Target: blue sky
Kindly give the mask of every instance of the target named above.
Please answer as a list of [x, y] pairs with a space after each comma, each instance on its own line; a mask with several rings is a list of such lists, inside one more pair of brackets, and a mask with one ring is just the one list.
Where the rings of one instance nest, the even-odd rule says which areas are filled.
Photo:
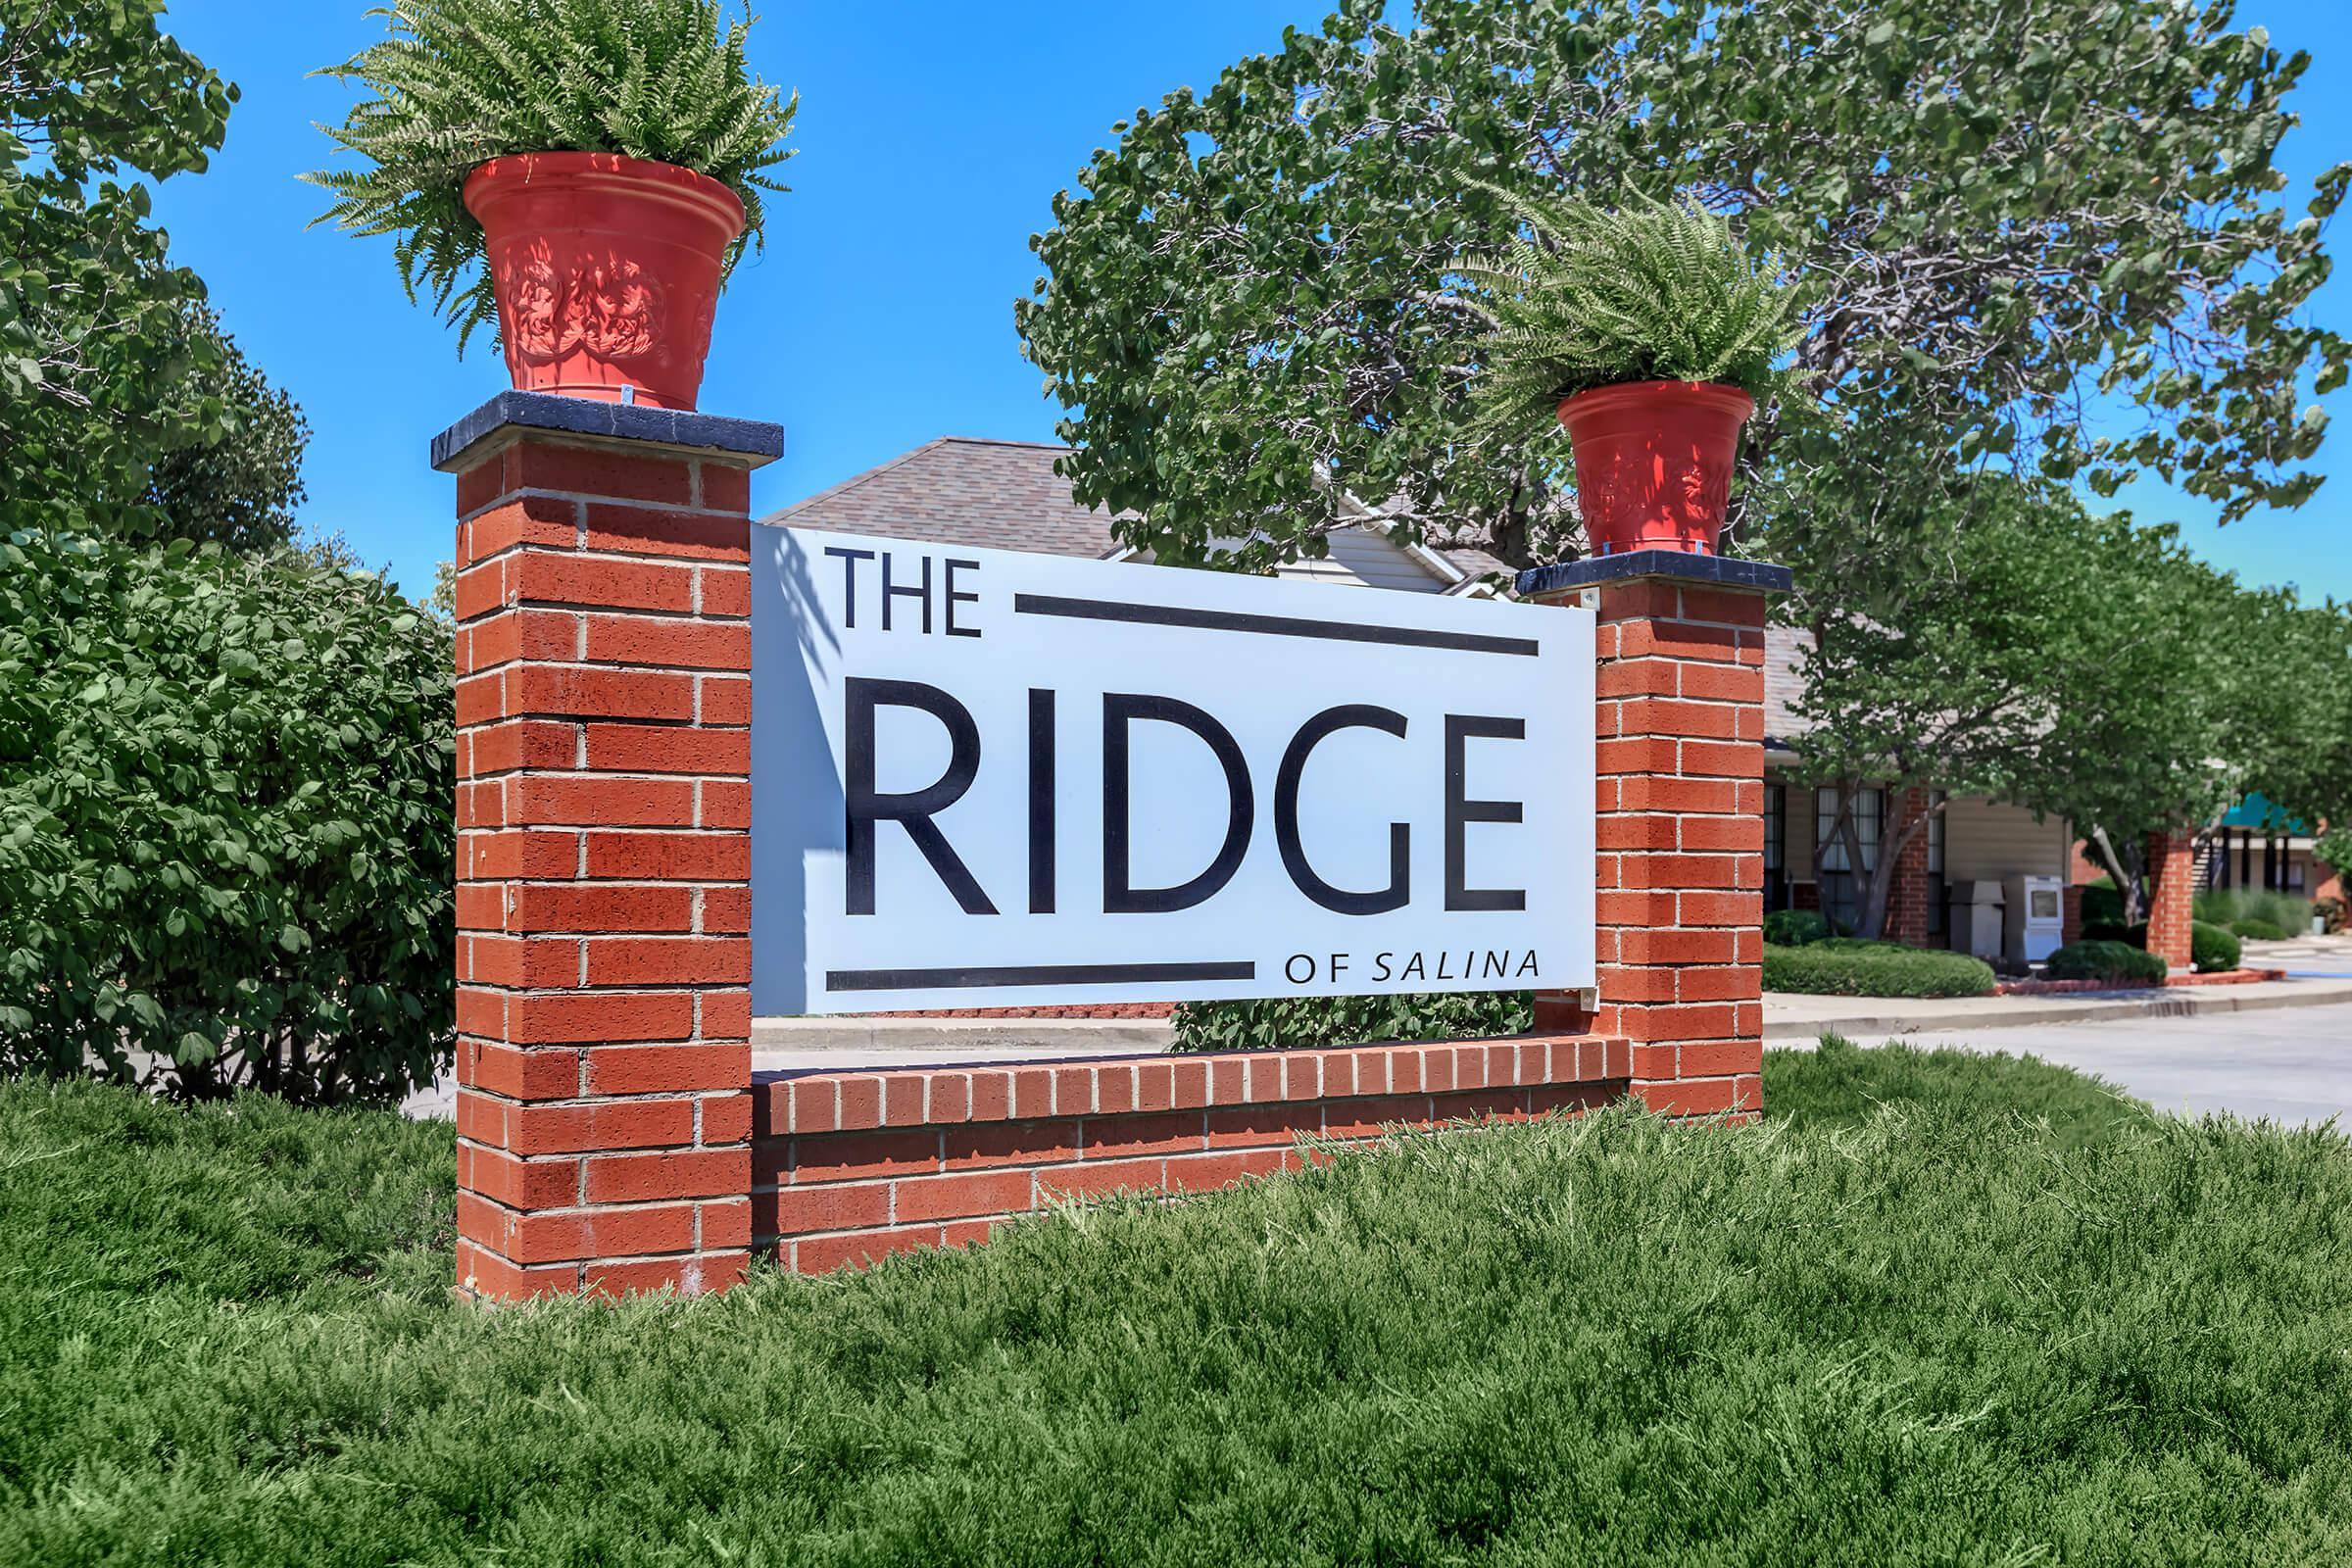
[[[1204, 87], [1235, 58], [1277, 47], [1284, 24], [1314, 25], [1325, 7], [1264, 0], [1193, 0], [1182, 6], [1054, 0], [843, 6], [765, 0], [752, 49], [761, 74], [802, 93], [788, 195], [770, 200], [767, 253], [741, 268], [723, 301], [702, 408], [782, 423], [787, 456], [755, 477], [755, 510], [777, 508], [939, 434], [1052, 440], [1055, 411], [1020, 351], [1009, 309], [1037, 275], [1028, 236], [1050, 222], [1050, 204], [1120, 120], [1183, 83]], [[312, 122], [341, 120], [349, 91], [308, 74], [381, 35], [364, 0], [173, 0], [166, 25], [244, 93], [210, 172], [166, 181], [156, 203], [176, 259], [200, 271], [238, 343], [310, 416], [307, 526], [345, 532], [363, 555], [419, 593], [451, 550], [451, 481], [425, 466], [429, 438], [507, 383], [502, 363], [481, 341], [460, 363], [453, 334], [403, 296], [385, 240], [358, 241], [310, 222], [324, 196], [294, 176], [329, 162], [331, 145]], [[2193, 549], [2246, 578], [2352, 600], [2352, 471], [2296, 513], [2262, 512], [2221, 530], [2210, 507], [2146, 481], [2121, 498], [2144, 520], [2180, 520]], [[2352, 152], [2352, 44], [2341, 25], [2343, 0], [2242, 0], [2238, 20], [2317, 58], [2291, 102], [2305, 122], [2286, 138], [2283, 163], [2298, 183]], [[2328, 400], [2335, 424], [2318, 466], [2330, 472], [2352, 449], [2352, 389]], [[2342, 268], [2321, 294], [2321, 319], [2352, 333], [2352, 279]], [[2340, 256], [2352, 232], [2331, 231]]]

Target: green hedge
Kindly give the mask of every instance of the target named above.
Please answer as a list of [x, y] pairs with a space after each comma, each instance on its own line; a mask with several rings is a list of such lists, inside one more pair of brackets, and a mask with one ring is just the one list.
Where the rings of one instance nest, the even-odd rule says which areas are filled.
[[2094, 980], [2112, 983], [2128, 981], [2163, 982], [2169, 970], [2164, 959], [2129, 943], [2101, 940], [2086, 940], [2059, 948], [2047, 959], [2045, 972], [2050, 979]]
[[1767, 943], [1763, 953], [1763, 987], [1772, 992], [1878, 997], [1958, 997], [1984, 995], [1992, 992], [1996, 980], [1990, 967], [1980, 959], [1957, 953], [1914, 949], [1897, 944], [1833, 937], [1796, 948]]
[[2229, 923], [2228, 930], [2242, 940], [2267, 941], [2279, 941], [2288, 939], [2289, 933], [2269, 921], [2258, 918], [2247, 918]]
[[1762, 922], [1763, 940], [1768, 944], [1786, 947], [1803, 946], [1833, 937], [1836, 933], [1830, 921], [1816, 910], [1783, 909], [1765, 913]]
[[1523, 991], [1429, 995], [1290, 998], [1242, 1002], [1182, 1004], [1174, 1009], [1174, 1050], [1182, 1052], [1321, 1048], [1382, 1041], [1441, 1038], [1481, 1039], [1524, 1033], [1533, 1028], [1532, 995]]
[[2224, 972], [2238, 968], [2242, 952], [2239, 939], [2226, 928], [2194, 920], [2191, 927], [2191, 947], [2193, 967], [2198, 972]]
[[454, 715], [450, 631], [370, 577], [203, 549], [20, 533], [0, 541], [0, 1070], [129, 1076], [197, 1097], [250, 1084], [298, 1099], [388, 1098], [429, 1081], [451, 1049], [454, 982]]

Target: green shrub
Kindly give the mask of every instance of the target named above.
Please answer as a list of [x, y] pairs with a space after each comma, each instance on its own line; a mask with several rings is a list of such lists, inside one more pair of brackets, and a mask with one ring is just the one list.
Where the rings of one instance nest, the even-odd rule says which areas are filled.
[[1174, 1009], [1174, 1050], [1182, 1052], [1321, 1048], [1393, 1040], [1451, 1038], [1480, 1039], [1525, 1033], [1533, 1027], [1532, 995], [1523, 991], [1450, 994], [1291, 998], [1181, 1004]]
[[247, 1083], [299, 1099], [385, 1098], [429, 1081], [450, 1049], [453, 1010], [454, 718], [450, 631], [371, 578], [175, 543], [162, 547], [20, 533], [0, 543], [0, 1070], [136, 1077], [198, 1097]]
[[2045, 962], [2047, 978], [2065, 980], [2092, 980], [2110, 983], [2137, 982], [2160, 983], [2167, 977], [2168, 966], [2162, 958], [2129, 943], [2104, 940], [2084, 940], [2056, 949]]
[[2265, 941], [2285, 941], [2290, 934], [2266, 920], [2258, 918], [2246, 918], [2230, 922], [2227, 929], [2242, 940]]
[[2238, 922], [2252, 920], [2273, 926], [2284, 933], [2298, 933], [2308, 930], [2313, 905], [2301, 895], [2256, 889], [2219, 889], [2195, 894], [2192, 906], [2194, 919], [2222, 927], [2234, 927]]
[[1955, 997], [1984, 995], [1995, 987], [1991, 968], [1980, 959], [1958, 953], [1913, 949], [1897, 944], [1845, 938], [1832, 938], [1798, 947], [1764, 946], [1763, 984], [1766, 991], [1873, 997]]
[[2191, 947], [2193, 967], [2198, 973], [2223, 972], [2238, 968], [2241, 956], [2241, 947], [2237, 937], [2225, 928], [2200, 921], [2193, 921], [2191, 928]]
[[1835, 933], [1830, 921], [1818, 911], [1799, 909], [1782, 909], [1765, 914], [1762, 921], [1763, 940], [1769, 944], [1785, 947], [1799, 947], [1831, 938]]
[[2082, 886], [2081, 892], [2082, 921], [2086, 932], [2092, 926], [2122, 928], [2126, 923], [2123, 894], [2115, 885], [2111, 877], [2102, 876]]

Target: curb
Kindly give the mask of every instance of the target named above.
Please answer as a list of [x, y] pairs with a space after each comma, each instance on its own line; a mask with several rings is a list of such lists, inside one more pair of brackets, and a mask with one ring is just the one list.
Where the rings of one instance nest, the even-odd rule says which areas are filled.
[[1993, 1010], [1859, 1015], [1799, 1021], [1765, 1021], [1765, 1045], [1809, 1042], [1832, 1031], [1855, 1040], [1918, 1034], [2141, 1017], [2176, 1017], [2352, 1003], [2352, 981], [2290, 981], [2263, 983], [2299, 988], [2249, 995], [2245, 986], [2176, 987], [2050, 999], [2037, 1004], [2019, 998], [2020, 1005]]

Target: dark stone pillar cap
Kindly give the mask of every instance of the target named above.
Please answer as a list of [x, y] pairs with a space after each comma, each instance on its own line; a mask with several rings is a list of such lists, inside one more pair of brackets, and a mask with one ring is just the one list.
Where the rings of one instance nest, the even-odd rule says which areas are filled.
[[471, 466], [481, 449], [521, 429], [574, 437], [591, 443], [632, 447], [656, 446], [678, 456], [725, 460], [746, 468], [760, 467], [783, 455], [783, 428], [778, 424], [708, 414], [514, 390], [502, 391], [432, 439], [430, 465], [439, 471], [454, 472]]
[[1533, 568], [1518, 573], [1515, 586], [1522, 598], [1639, 578], [1663, 578], [1702, 585], [1772, 593], [1791, 591], [1794, 573], [1786, 566], [1726, 557], [1657, 549], [1616, 553]]

